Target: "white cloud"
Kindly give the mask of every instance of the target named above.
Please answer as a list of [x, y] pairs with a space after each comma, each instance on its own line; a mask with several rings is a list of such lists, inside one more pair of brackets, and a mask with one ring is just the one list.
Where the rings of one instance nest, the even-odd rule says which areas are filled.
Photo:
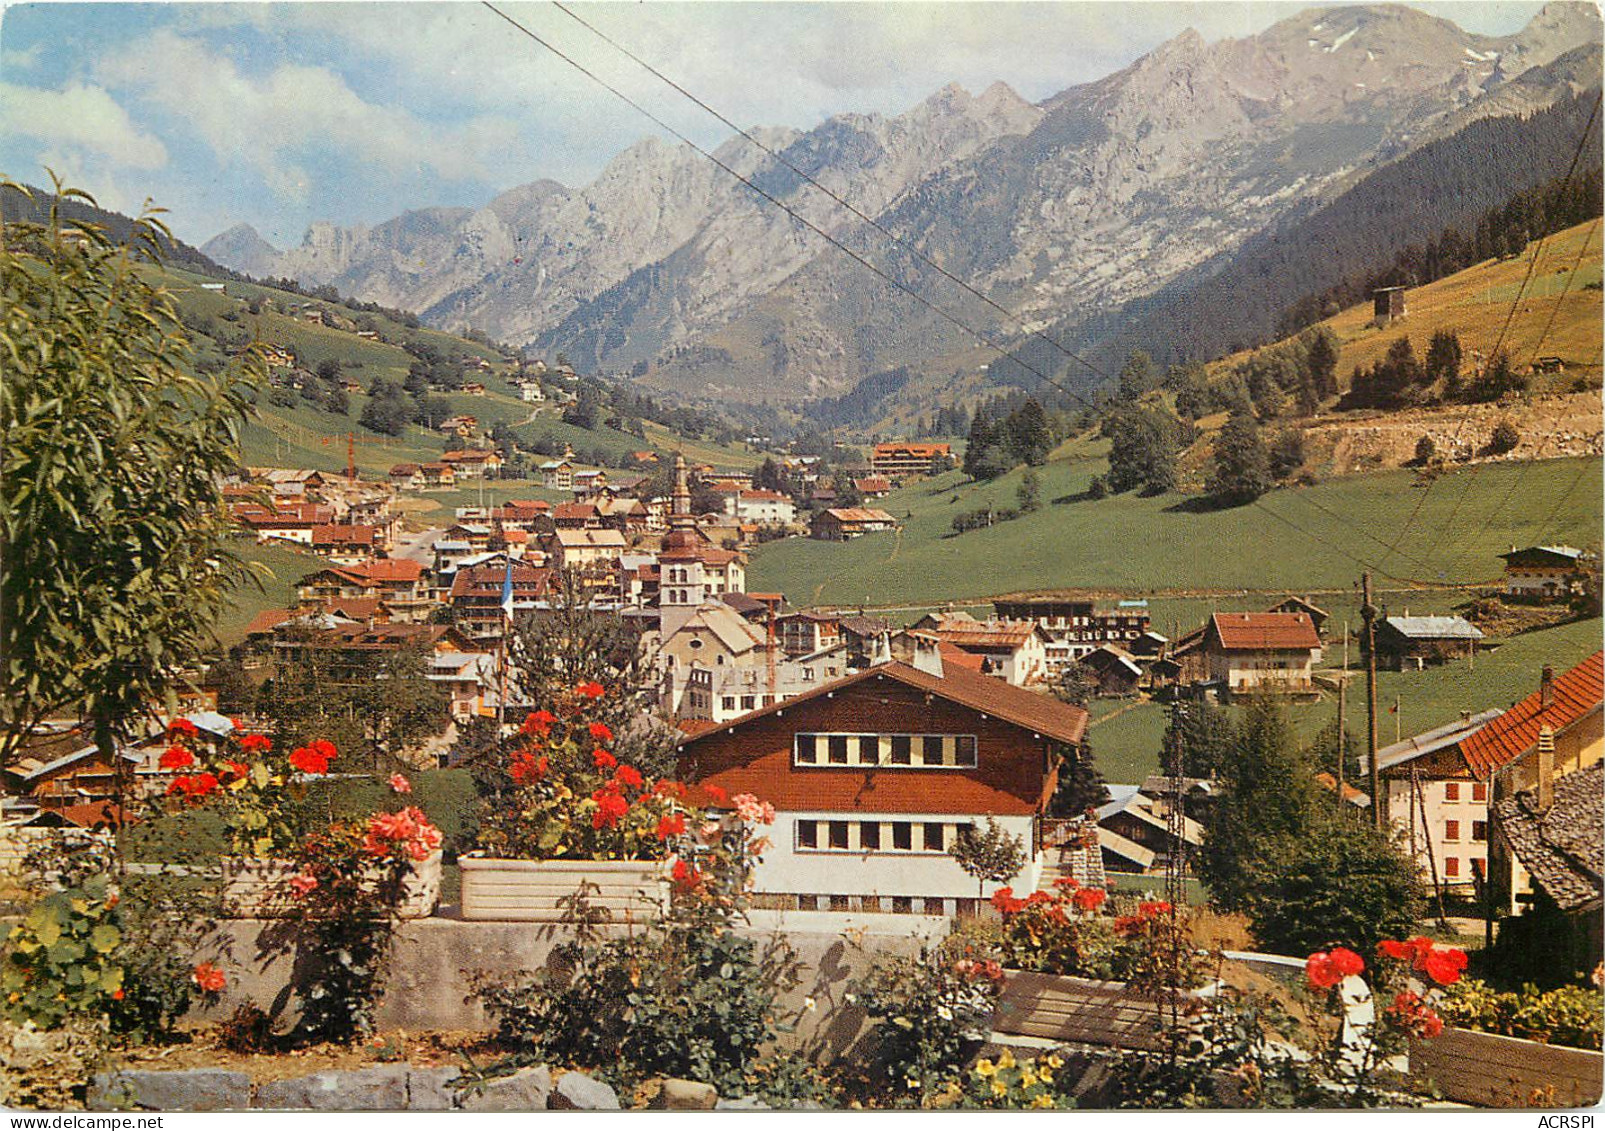
[[138, 169], [157, 169], [167, 164], [168, 152], [159, 139], [137, 127], [127, 111], [102, 87], [73, 83], [59, 92], [0, 82], [0, 132], [45, 141], [52, 147], [52, 156], [59, 161], [87, 156], [102, 158], [114, 165]]
[[331, 157], [366, 164], [381, 174], [423, 170], [453, 180], [484, 177], [484, 148], [507, 134], [508, 126], [493, 119], [472, 119], [449, 131], [426, 124], [404, 109], [368, 101], [351, 89], [344, 77], [325, 67], [284, 62], [261, 74], [250, 74], [200, 40], [163, 30], [98, 61], [94, 73], [110, 87], [135, 89], [141, 98], [181, 118], [220, 159], [255, 168], [276, 193], [291, 200], [305, 197], [310, 175], [307, 168]]

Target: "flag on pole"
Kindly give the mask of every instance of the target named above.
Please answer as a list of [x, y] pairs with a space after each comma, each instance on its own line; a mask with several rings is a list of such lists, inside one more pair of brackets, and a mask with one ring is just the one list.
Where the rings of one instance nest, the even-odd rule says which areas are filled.
[[509, 623], [513, 620], [514, 608], [514, 592], [512, 576], [512, 559], [508, 557], [505, 576], [501, 594], [501, 606]]

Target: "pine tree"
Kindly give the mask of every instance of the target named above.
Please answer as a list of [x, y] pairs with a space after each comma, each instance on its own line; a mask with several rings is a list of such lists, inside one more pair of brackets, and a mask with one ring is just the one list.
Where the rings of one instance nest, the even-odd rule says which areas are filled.
[[1308, 335], [1305, 352], [1310, 385], [1319, 399], [1335, 397], [1338, 393], [1336, 373], [1338, 355], [1334, 334], [1322, 326]]
[[1445, 395], [1452, 396], [1458, 391], [1460, 380], [1460, 369], [1463, 358], [1462, 346], [1456, 334], [1449, 330], [1438, 330], [1432, 335], [1425, 361], [1425, 381], [1429, 384], [1443, 383]]
[[1052, 430], [1042, 405], [1034, 398], [1030, 398], [1008, 415], [1004, 425], [1008, 450], [1015, 461], [1037, 466], [1045, 464], [1054, 444]]
[[1131, 352], [1121, 370], [1119, 376], [1119, 399], [1125, 401], [1134, 401], [1156, 385], [1155, 374], [1151, 358], [1147, 352], [1139, 349]]

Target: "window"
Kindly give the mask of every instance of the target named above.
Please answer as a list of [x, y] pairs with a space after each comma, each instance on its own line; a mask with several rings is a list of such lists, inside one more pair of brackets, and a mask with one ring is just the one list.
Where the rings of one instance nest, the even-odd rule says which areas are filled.
[[1458, 841], [1460, 838], [1460, 822], [1457, 820], [1447, 820], [1445, 823], [1445, 839], [1449, 841]]
[[912, 825], [907, 822], [895, 822], [893, 826], [893, 849], [907, 851], [912, 849]]
[[1487, 822], [1480, 820], [1474, 820], [1472, 824], [1471, 840], [1479, 842], [1483, 842], [1487, 840]]
[[890, 760], [892, 765], [908, 766], [912, 765], [912, 737], [907, 735], [893, 735], [891, 739], [891, 753]]
[[722, 706], [724, 710], [734, 710], [736, 705], [736, 699], [732, 696], [724, 696], [722, 699]]
[[923, 830], [923, 846], [926, 851], [944, 851], [944, 826], [939, 823], [924, 823]]
[[848, 822], [842, 821], [830, 821], [829, 826], [829, 847], [834, 850], [845, 850], [849, 848]]
[[1445, 801], [1452, 802], [1460, 800], [1459, 784], [1455, 782], [1447, 782], [1444, 787], [1444, 797]]
[[799, 849], [818, 849], [818, 822], [810, 820], [800, 820], [796, 822], [797, 834], [797, 845]]
[[849, 897], [845, 895], [831, 895], [829, 898], [829, 909], [834, 912], [845, 912], [851, 910], [850, 906]]
[[749, 711], [755, 708], [755, 698], [751, 695], [745, 695], [741, 697], [741, 710]]
[[812, 765], [817, 763], [816, 736], [811, 734], [797, 734], [795, 738], [795, 764], [802, 765]]
[[913, 909], [912, 906], [912, 898], [905, 896], [894, 896], [890, 899], [892, 912], [902, 914], [911, 914]]
[[[977, 739], [975, 735], [943, 734], [798, 733], [794, 737], [794, 765], [869, 766], [964, 769], [977, 766]], [[752, 696], [744, 697], [743, 708], [752, 709]]]
[[1458, 877], [1460, 874], [1460, 860], [1456, 857], [1446, 857], [1445, 864], [1444, 873], [1446, 877]]
[[880, 826], [879, 822], [865, 822], [860, 824], [860, 847], [867, 851], [877, 851], [881, 848]]
[[1472, 786], [1472, 800], [1476, 802], [1487, 802], [1487, 785], [1484, 783], [1474, 783]]
[[833, 735], [828, 737], [829, 762], [834, 765], [848, 765], [848, 740], [846, 735]]

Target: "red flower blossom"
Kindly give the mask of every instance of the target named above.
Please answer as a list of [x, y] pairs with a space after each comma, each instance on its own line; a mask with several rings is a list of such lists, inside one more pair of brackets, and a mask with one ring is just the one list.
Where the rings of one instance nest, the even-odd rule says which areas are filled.
[[174, 778], [166, 790], [166, 795], [181, 794], [187, 799], [193, 802], [201, 800], [217, 789], [219, 784], [218, 778], [209, 771], [193, 775], [182, 775]]
[[527, 736], [543, 736], [549, 733], [551, 726], [556, 720], [556, 716], [550, 712], [543, 709], [529, 714], [520, 728], [521, 733]]
[[1329, 989], [1337, 985], [1342, 979], [1342, 975], [1333, 961], [1331, 955], [1323, 951], [1310, 954], [1306, 962], [1306, 973], [1309, 983], [1314, 987], [1320, 989]]
[[601, 684], [593, 681], [586, 681], [578, 684], [575, 689], [578, 694], [588, 699], [596, 700], [605, 694], [605, 690]]
[[1436, 1011], [1427, 1006], [1417, 994], [1405, 990], [1396, 995], [1393, 1004], [1384, 1011], [1384, 1015], [1392, 1024], [1417, 1036], [1428, 1039], [1434, 1038], [1442, 1033], [1443, 1021]]
[[600, 769], [606, 769], [611, 768], [617, 765], [617, 759], [607, 751], [599, 747], [593, 750], [593, 761], [595, 766]]
[[597, 829], [613, 828], [628, 810], [628, 802], [617, 793], [603, 789], [593, 793], [592, 798], [598, 807], [593, 817], [593, 827]]
[[719, 786], [711, 784], [703, 785], [704, 792], [714, 804], [722, 806], [728, 803], [728, 792], [723, 788]]
[[1167, 901], [1144, 901], [1139, 904], [1138, 913], [1144, 918], [1167, 914], [1172, 910], [1172, 905]]
[[412, 786], [408, 778], [404, 775], [398, 772], [392, 774], [388, 784], [393, 791], [399, 794], [410, 794], [412, 791]]
[[303, 872], [289, 879], [288, 884], [297, 898], [303, 898], [319, 887], [319, 882], [315, 876], [308, 872]]
[[1062, 876], [1053, 880], [1053, 886], [1064, 890], [1073, 891], [1080, 888], [1080, 882], [1073, 877], [1067, 876]]
[[1414, 953], [1414, 949], [1409, 943], [1397, 940], [1382, 940], [1378, 945], [1378, 951], [1379, 957], [1385, 957], [1398, 960], [1410, 959]]
[[272, 745], [271, 739], [261, 734], [251, 734], [243, 737], [240, 742], [241, 750], [248, 754], [270, 752]]
[[111, 995], [114, 1001], [124, 1001], [125, 993], [123, 989], [119, 988]]
[[168, 726], [168, 732], [169, 736], [182, 735], [193, 738], [200, 734], [195, 724], [186, 718], [178, 718], [171, 721]]
[[193, 968], [192, 977], [196, 984], [203, 992], [210, 993], [220, 992], [227, 986], [227, 978], [224, 972], [215, 965], [208, 962], [198, 964]]
[[1103, 889], [1090, 887], [1076, 890], [1072, 898], [1078, 909], [1087, 912], [1096, 911], [1105, 901], [1108, 893]]
[[677, 859], [671, 873], [671, 877], [676, 885], [689, 892], [698, 888], [703, 883], [704, 873], [694, 865], [688, 865], [684, 859]]
[[1443, 986], [1451, 985], [1458, 981], [1467, 966], [1468, 960], [1465, 952], [1457, 948], [1447, 947], [1434, 947], [1423, 959], [1421, 967], [1432, 980]]
[[622, 786], [637, 788], [643, 786], [644, 780], [637, 769], [629, 765], [619, 765], [614, 775], [614, 780]]
[[159, 760], [159, 768], [166, 770], [176, 770], [186, 768], [194, 764], [196, 760], [193, 754], [187, 749], [178, 745], [171, 745], [161, 756]]
[[1329, 959], [1335, 971], [1342, 977], [1357, 975], [1363, 972], [1365, 965], [1362, 957], [1354, 951], [1347, 948], [1337, 947], [1330, 952]]
[[1005, 915], [1017, 913], [1025, 908], [1026, 902], [1013, 896], [1012, 887], [1004, 887], [997, 890], [991, 900], [993, 905], [1000, 913]]
[[528, 752], [518, 752], [514, 757], [509, 771], [516, 784], [531, 784], [544, 778], [549, 769], [549, 761], [547, 755], [536, 756]]
[[656, 836], [661, 841], [666, 841], [669, 837], [681, 835], [685, 832], [686, 824], [683, 814], [677, 813], [661, 817], [656, 829]]
[[596, 721], [589, 724], [589, 733], [592, 739], [599, 743], [608, 743], [613, 741], [614, 735], [610, 728], [604, 722]]
[[[329, 764], [334, 756], [332, 745], [321, 740], [313, 745], [298, 748], [291, 753], [288, 761], [292, 767], [302, 772], [313, 775], [322, 775], [328, 772]], [[326, 754], [319, 746], [327, 746], [330, 752]]]

